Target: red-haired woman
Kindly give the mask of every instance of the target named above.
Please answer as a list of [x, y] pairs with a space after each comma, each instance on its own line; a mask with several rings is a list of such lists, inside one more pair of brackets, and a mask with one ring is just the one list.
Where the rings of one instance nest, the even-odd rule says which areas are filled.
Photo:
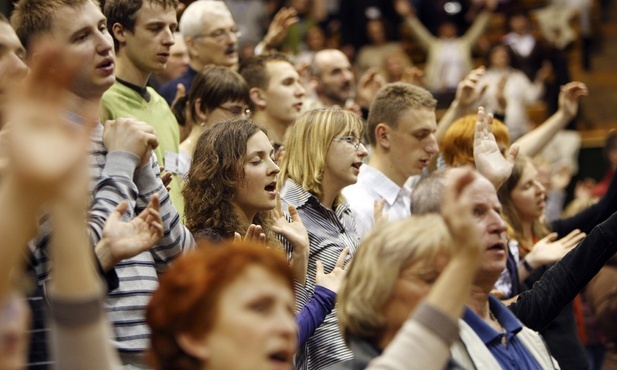
[[160, 286], [153, 296], [147, 311], [147, 321], [152, 331], [148, 360], [155, 369], [197, 370], [202, 369], [291, 369], [297, 342], [297, 328], [294, 319], [294, 282], [284, 257], [274, 250], [248, 244], [235, 244], [229, 240], [216, 245], [204, 246], [179, 258], [160, 280]]

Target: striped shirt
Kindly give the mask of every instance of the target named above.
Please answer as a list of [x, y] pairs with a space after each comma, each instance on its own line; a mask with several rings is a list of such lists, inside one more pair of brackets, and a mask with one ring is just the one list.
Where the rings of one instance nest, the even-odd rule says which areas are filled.
[[[295, 206], [308, 233], [310, 248], [306, 284], [296, 292], [297, 304], [297, 312], [306, 305], [314, 293], [316, 272], [316, 260], [322, 261], [326, 274], [332, 271], [340, 254], [345, 247], [350, 247], [349, 259], [355, 254], [358, 240], [351, 211], [345, 202], [338, 205], [334, 211], [324, 207], [314, 195], [305, 190], [298, 184], [291, 179], [287, 179], [281, 191], [281, 197], [284, 202]], [[307, 344], [298, 349], [296, 357], [296, 369], [321, 369], [352, 358], [352, 354], [345, 344], [339, 329], [335, 308], [309, 339]]]
[[[107, 152], [102, 141], [103, 125], [98, 125], [91, 136], [90, 165], [92, 178], [90, 185], [92, 203], [88, 212], [88, 229], [93, 246], [101, 239], [104, 225], [110, 214], [123, 199], [130, 203], [122, 221], [127, 221], [137, 216], [147, 205], [153, 194], [158, 193], [160, 202], [160, 213], [163, 221], [164, 235], [157, 246], [130, 259], [120, 262], [115, 268], [119, 281], [119, 288], [109, 294], [106, 304], [110, 320], [114, 326], [116, 338], [115, 344], [120, 351], [141, 352], [148, 348], [149, 331], [145, 322], [145, 308], [153, 291], [158, 287], [158, 274], [162, 273], [170, 262], [183, 251], [193, 247], [194, 241], [189, 231], [183, 226], [166, 190], [160, 179], [159, 166], [153, 154], [148, 165], [138, 169], [139, 158], [131, 153], [121, 151]], [[30, 242], [30, 249], [33, 254], [33, 267], [40, 284], [47, 279], [51, 268], [47, 250], [51, 235], [51, 225], [48, 218], [43, 217], [38, 236]]]

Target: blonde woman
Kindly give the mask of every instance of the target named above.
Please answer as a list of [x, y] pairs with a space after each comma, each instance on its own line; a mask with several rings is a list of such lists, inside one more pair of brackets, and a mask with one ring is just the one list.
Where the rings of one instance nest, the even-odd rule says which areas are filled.
[[[354, 255], [358, 242], [358, 238], [350, 209], [340, 193], [343, 188], [356, 182], [362, 160], [368, 153], [361, 141], [364, 124], [362, 119], [350, 112], [337, 109], [322, 109], [309, 111], [302, 114], [288, 130], [285, 145], [286, 151], [281, 164], [279, 180], [282, 185], [281, 198], [287, 203], [295, 206], [308, 232], [310, 248], [306, 282], [303, 290], [297, 293], [297, 309], [305, 305], [314, 293], [316, 271], [322, 268], [328, 272], [335, 268], [337, 258], [345, 248], [349, 248], [349, 256]], [[349, 359], [353, 356], [344, 343], [337, 324], [335, 309], [309, 339], [307, 345], [299, 348], [296, 368], [323, 368]]]

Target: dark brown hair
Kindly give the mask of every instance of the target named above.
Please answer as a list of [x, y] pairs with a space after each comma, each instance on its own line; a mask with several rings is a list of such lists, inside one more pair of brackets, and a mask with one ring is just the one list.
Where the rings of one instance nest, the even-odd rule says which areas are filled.
[[[202, 230], [215, 230], [222, 238], [233, 238], [236, 231], [244, 236], [246, 230], [240, 223], [235, 209], [231, 202], [238, 186], [244, 177], [243, 167], [246, 154], [248, 140], [262, 129], [249, 119], [232, 119], [216, 123], [204, 131], [197, 141], [188, 175], [182, 191], [185, 201], [185, 218], [187, 228], [194, 234]], [[269, 230], [273, 222], [273, 218], [270, 211], [258, 212], [252, 224], [261, 225], [266, 235], [266, 241], [269, 246], [280, 247], [280, 243], [275, 234]]]
[[267, 63], [274, 61], [281, 61], [289, 63], [293, 65], [289, 56], [282, 53], [269, 53], [250, 57], [242, 61], [239, 67], [239, 72], [247, 82], [250, 88], [257, 87], [264, 90], [268, 88], [271, 77], [267, 70]]
[[252, 102], [249, 96], [249, 88], [245, 80], [241, 75], [229, 68], [221, 66], [209, 65], [197, 73], [194, 79], [188, 94], [180, 98], [174, 104], [173, 111], [177, 121], [183, 125], [187, 123], [192, 124], [196, 123], [197, 117], [197, 113], [195, 110], [195, 104], [198, 99], [201, 99], [200, 106], [200, 110], [211, 112], [223, 104], [229, 101], [242, 101], [251, 108]]
[[[137, 13], [144, 3], [144, 0], [106, 0], [104, 7], [104, 14], [107, 19], [107, 27], [113, 38], [115, 51], [119, 51], [119, 43], [114, 34], [112, 28], [115, 23], [119, 23], [126, 31], [134, 32]], [[175, 9], [178, 4], [178, 0], [146, 0], [152, 3], [162, 5], [165, 10], [169, 8]]]

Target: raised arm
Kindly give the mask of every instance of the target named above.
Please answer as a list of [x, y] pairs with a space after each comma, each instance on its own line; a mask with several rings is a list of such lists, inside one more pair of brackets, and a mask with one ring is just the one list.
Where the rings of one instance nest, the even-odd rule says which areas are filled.
[[272, 227], [273, 231], [284, 237], [291, 243], [293, 247], [291, 265], [292, 272], [294, 279], [302, 285], [305, 285], [309, 253], [309, 240], [307, 232], [297, 211], [293, 205], [288, 205], [288, 211], [292, 222], [289, 222], [282, 209], [280, 195], [277, 194], [276, 206], [274, 212], [275, 222]]
[[270, 52], [276, 50], [285, 38], [290, 26], [298, 22], [299, 20], [296, 9], [292, 7], [287, 8], [282, 7], [275, 15], [268, 27], [267, 32], [262, 41], [258, 43], [255, 48], [255, 54], [258, 55]]
[[469, 170], [457, 176], [447, 187], [444, 194], [442, 213], [450, 231], [453, 242], [457, 244], [450, 261], [434, 284], [425, 300], [411, 315], [392, 341], [380, 356], [371, 362], [367, 368], [371, 370], [380, 369], [396, 370], [401, 369], [440, 369], [444, 367], [449, 357], [449, 348], [458, 335], [457, 321], [463, 313], [465, 303], [470, 293], [471, 286], [480, 263], [483, 249], [480, 237], [473, 222], [472, 207], [468, 185], [473, 181], [474, 177]]
[[415, 10], [411, 5], [409, 0], [393, 0], [393, 4], [396, 11], [406, 22], [411, 29], [420, 45], [426, 50], [430, 49], [431, 44], [438, 41], [438, 38], [431, 34], [421, 22], [415, 14]]
[[484, 32], [489, 22], [491, 14], [495, 9], [499, 0], [485, 0], [485, 7], [475, 19], [471, 26], [468, 30], [462, 37], [469, 46], [473, 46], [478, 39]]
[[581, 82], [574, 81], [562, 86], [559, 97], [559, 108], [557, 112], [550, 117], [542, 124], [520, 138], [515, 142], [519, 147], [520, 153], [526, 156], [531, 157], [537, 155], [556, 134], [567, 125], [570, 120], [574, 118], [578, 110], [579, 102], [579, 98], [588, 94], [587, 86]]
[[[48, 45], [37, 52], [30, 75], [21, 89], [11, 93], [8, 116], [12, 124], [7, 133], [5, 152], [9, 164], [2, 182], [3, 213], [0, 217], [0, 227], [5, 237], [0, 245], [3, 252], [8, 243], [12, 243], [10, 252], [23, 251], [20, 247], [26, 245], [24, 238], [30, 237], [32, 223], [36, 221], [40, 208], [44, 203], [53, 213], [55, 235], [51, 255], [55, 269], [55, 278], [49, 285], [47, 290], [52, 305], [51, 318], [58, 329], [51, 334], [57, 338], [53, 341], [59, 368], [81, 368], [112, 369], [119, 363], [108, 338], [109, 330], [103, 311], [104, 290], [94, 266], [94, 257], [86, 230], [86, 214], [89, 174], [87, 163], [87, 151], [92, 125], [75, 125], [75, 114], [86, 122], [95, 122], [96, 108], [78, 101], [66, 91], [77, 68], [75, 62], [66, 60], [62, 49]], [[14, 211], [11, 201], [24, 200]], [[14, 257], [3, 253], [2, 262]], [[96, 362], [79, 362], [86, 357]], [[10, 224], [22, 221], [24, 226]], [[86, 342], [98, 344], [94, 346], [85, 345]], [[4, 229], [15, 225], [11, 231]], [[3, 275], [9, 268], [1, 270]], [[72, 114], [66, 114], [72, 108]]]
[[478, 82], [481, 79], [485, 72], [485, 67], [482, 66], [469, 72], [465, 79], [458, 84], [455, 98], [450, 105], [446, 112], [439, 121], [435, 135], [438, 145], [442, 142], [446, 132], [451, 125], [458, 119], [466, 114], [470, 113], [470, 109], [483, 95], [487, 87], [488, 86], [479, 86]]
[[[3, 154], [7, 163], [0, 182], [0, 202], [3, 206], [0, 215], [0, 233], [3, 237], [0, 246], [0, 300], [10, 288], [9, 277], [14, 268], [23, 265], [19, 262], [23, 256], [28, 240], [35, 236], [38, 228], [38, 218], [41, 207], [45, 202], [57, 195], [73, 168], [79, 166], [88, 145], [92, 125], [75, 126], [66, 113], [70, 107], [74, 107], [77, 103], [74, 97], [66, 91], [77, 68], [75, 62], [68, 61], [60, 48], [52, 46], [38, 51], [37, 58], [33, 62], [30, 73], [22, 85], [8, 93], [4, 117], [8, 123], [3, 129]], [[86, 122], [95, 122], [96, 108], [86, 103], [79, 105], [79, 109], [75, 114], [80, 116]]]
[[485, 114], [484, 107], [478, 107], [478, 120], [476, 124], [474, 140], [474, 161], [478, 172], [485, 176], [497, 189], [510, 177], [514, 163], [519, 151], [516, 144], [511, 146], [505, 158], [501, 152], [492, 131], [492, 114]]

